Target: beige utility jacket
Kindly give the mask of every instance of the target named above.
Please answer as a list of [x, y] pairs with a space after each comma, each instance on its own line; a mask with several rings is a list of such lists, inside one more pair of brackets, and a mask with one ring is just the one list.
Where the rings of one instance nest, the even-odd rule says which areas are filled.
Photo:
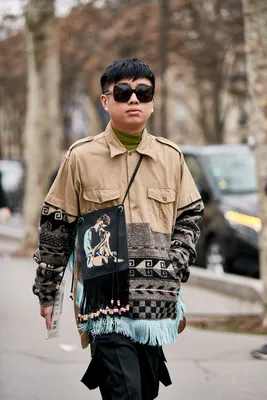
[[[74, 217], [89, 213], [93, 211], [121, 204], [140, 155], [144, 155], [142, 162], [125, 202], [126, 222], [130, 233], [133, 225], [138, 233], [145, 236], [146, 240], [140, 240], [145, 247], [154, 242], [154, 246], [159, 246], [157, 251], [164, 251], [168, 254], [170, 250], [171, 237], [177, 216], [181, 211], [200, 199], [200, 195], [193, 180], [178, 146], [166, 139], [150, 135], [145, 129], [140, 143], [135, 151], [127, 151], [114, 134], [110, 123], [104, 132], [98, 135], [80, 140], [71, 146], [62, 163], [58, 175], [47, 196], [45, 202], [63, 210], [69, 215]], [[88, 334], [80, 332], [82, 336], [82, 347], [85, 348], [89, 342]], [[74, 274], [74, 287], [77, 280], [82, 281], [79, 270], [75, 267]], [[75, 305], [76, 316], [79, 311]]]
[[73, 144], [70, 148], [62, 164], [56, 181], [44, 201], [62, 209], [71, 215], [76, 216], [84, 214], [100, 209], [116, 205], [121, 203], [141, 153], [145, 156], [125, 202], [126, 218], [127, 223], [148, 223], [153, 231], [171, 234], [177, 214], [177, 210], [185, 207], [195, 201], [200, 199], [199, 193], [178, 146], [166, 139], [153, 136], [144, 131], [141, 142], [135, 151], [127, 151], [114, 134], [109, 124], [104, 132], [96, 136], [83, 139]]

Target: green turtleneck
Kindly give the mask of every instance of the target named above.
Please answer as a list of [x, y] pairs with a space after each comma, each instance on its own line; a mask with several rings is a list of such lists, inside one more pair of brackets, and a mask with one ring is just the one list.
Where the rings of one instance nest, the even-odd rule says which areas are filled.
[[118, 139], [127, 150], [135, 150], [138, 146], [140, 142], [142, 137], [142, 133], [138, 134], [130, 134], [123, 132], [119, 131], [113, 127], [111, 128]]

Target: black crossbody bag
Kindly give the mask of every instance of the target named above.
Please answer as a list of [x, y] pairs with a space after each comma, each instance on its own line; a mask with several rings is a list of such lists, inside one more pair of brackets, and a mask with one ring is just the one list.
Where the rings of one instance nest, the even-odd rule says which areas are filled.
[[103, 318], [108, 315], [114, 317], [127, 316], [129, 309], [128, 299], [129, 295], [129, 262], [127, 242], [126, 222], [124, 204], [132, 184], [143, 159], [143, 155], [141, 155], [136, 166], [121, 204], [92, 212], [78, 218], [78, 235], [80, 262], [82, 267], [83, 285], [83, 297], [80, 307], [79, 322], [82, 323], [90, 319], [96, 320], [99, 318]]

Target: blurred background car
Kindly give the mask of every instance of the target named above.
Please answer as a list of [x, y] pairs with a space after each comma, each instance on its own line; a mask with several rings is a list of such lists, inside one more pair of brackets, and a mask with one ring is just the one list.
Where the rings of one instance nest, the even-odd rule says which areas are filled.
[[0, 170], [2, 174], [2, 185], [5, 192], [7, 196], [12, 212], [22, 212], [23, 192], [23, 167], [21, 161], [11, 160], [0, 160]]
[[258, 212], [256, 169], [253, 150], [246, 144], [236, 145], [180, 146], [187, 164], [200, 192], [205, 205], [205, 211], [201, 226], [201, 234], [197, 248], [198, 256], [196, 265], [206, 268], [219, 276], [225, 272], [234, 273], [255, 277], [259, 277], [259, 255], [258, 234], [261, 228], [261, 223]]

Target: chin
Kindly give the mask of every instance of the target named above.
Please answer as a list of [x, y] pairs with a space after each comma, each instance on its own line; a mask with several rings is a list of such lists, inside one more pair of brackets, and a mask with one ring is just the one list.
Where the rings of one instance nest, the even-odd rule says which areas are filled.
[[132, 121], [127, 121], [127, 123], [125, 123], [125, 126], [132, 127], [130, 128], [142, 129], [145, 124], [146, 123], [136, 120], [130, 120]]
[[137, 115], [132, 115], [134, 116], [128, 116], [128, 117], [125, 121], [125, 123], [130, 124], [135, 124], [144, 125], [146, 122], [147, 121], [143, 119], [145, 118], [141, 118], [141, 117]]
[[113, 125], [118, 129], [122, 131], [126, 131], [126, 133], [128, 129], [133, 129], [137, 131], [135, 132], [141, 131], [146, 123], [146, 119], [145, 121], [139, 117], [134, 116], [132, 117], [123, 119], [113, 120]]

